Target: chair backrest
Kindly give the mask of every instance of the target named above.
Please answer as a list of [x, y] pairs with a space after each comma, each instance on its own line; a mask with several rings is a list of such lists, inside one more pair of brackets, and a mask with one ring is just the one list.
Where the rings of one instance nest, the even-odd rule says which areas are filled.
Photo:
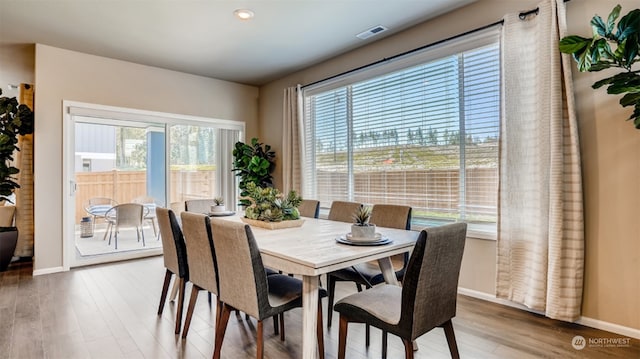
[[188, 212], [182, 212], [181, 216], [183, 232], [188, 255], [189, 279], [195, 285], [217, 295], [219, 293], [218, 286], [218, 277], [215, 250], [214, 250], [210, 220], [208, 216], [204, 214]]
[[466, 237], [467, 223], [455, 223], [448, 225], [430, 228], [421, 232], [412, 253], [403, 282], [402, 293], [402, 310], [399, 325], [410, 332], [412, 338], [418, 337], [455, 316], [459, 275]]
[[376, 225], [376, 226], [410, 230], [410, 225], [412, 208], [410, 206], [398, 205], [375, 204], [372, 208], [370, 220], [369, 222]]
[[194, 200], [185, 200], [185, 211], [201, 213], [205, 214], [211, 212], [211, 206], [216, 205], [214, 199], [198, 199]]
[[337, 201], [333, 201], [328, 215], [328, 219], [331, 220], [345, 222], [354, 222], [354, 215], [358, 208], [360, 208], [363, 204], [355, 202]]
[[243, 223], [234, 222], [217, 218], [211, 218], [211, 225], [213, 236], [213, 241], [217, 257], [219, 285], [219, 297], [221, 301], [260, 320], [264, 319], [261, 314], [265, 312], [263, 309], [269, 306], [266, 274], [258, 247], [252, 232], [250, 226]]
[[115, 223], [117, 227], [124, 226], [141, 226], [142, 224], [145, 213], [145, 208], [142, 204], [134, 203], [125, 203], [114, 206], [107, 214], [108, 217], [111, 211], [115, 211]]
[[[412, 208], [410, 206], [381, 204], [376, 204], [372, 207], [370, 220], [369, 222], [377, 226], [384, 227], [410, 230]], [[408, 263], [409, 258], [409, 254], [407, 251], [406, 253], [395, 255], [391, 257], [393, 266], [396, 271], [402, 271]], [[404, 275], [404, 272], [399, 272], [400, 277]]]
[[157, 221], [162, 242], [164, 264], [167, 269], [181, 277], [188, 280], [189, 274], [187, 260], [187, 254], [183, 234], [175, 214], [171, 209], [159, 207], [156, 210]]
[[300, 215], [306, 217], [314, 218], [318, 218], [319, 216], [319, 211], [320, 203], [318, 200], [314, 200], [304, 199], [298, 208]]

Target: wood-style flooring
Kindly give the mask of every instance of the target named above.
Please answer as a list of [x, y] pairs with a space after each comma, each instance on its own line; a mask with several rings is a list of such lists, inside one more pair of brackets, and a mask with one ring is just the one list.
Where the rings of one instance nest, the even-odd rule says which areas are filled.
[[[204, 292], [200, 296], [187, 340], [173, 334], [176, 305], [172, 303], [165, 306], [164, 314], [160, 317], [156, 315], [164, 274], [161, 256], [144, 259], [76, 269], [69, 272], [33, 277], [31, 263], [13, 263], [8, 271], [0, 273], [0, 358], [14, 359], [43, 358], [210, 358], [213, 351], [214, 319], [215, 308], [209, 306]], [[575, 350], [570, 342], [577, 335], [590, 339], [627, 337], [574, 324], [556, 321], [524, 311], [459, 295], [457, 315], [453, 321], [461, 358], [640, 358], [640, 341], [631, 338], [627, 347], [588, 344], [583, 350]], [[273, 332], [270, 319], [265, 327], [265, 358], [301, 358], [301, 310], [296, 309], [286, 314], [286, 341], [282, 342]], [[243, 316], [230, 319], [222, 352], [223, 358], [255, 358], [256, 320], [246, 320]], [[372, 327], [371, 346], [367, 349], [364, 344], [364, 328], [360, 325], [350, 325], [346, 358], [381, 358], [380, 332]], [[449, 358], [448, 349], [442, 329], [436, 328], [417, 340], [419, 347], [415, 358]], [[326, 358], [335, 358], [337, 353], [338, 319], [336, 314], [331, 330], [325, 330]], [[401, 340], [389, 335], [389, 358], [402, 358], [404, 354]], [[336, 299], [355, 291], [355, 286], [338, 282]]]

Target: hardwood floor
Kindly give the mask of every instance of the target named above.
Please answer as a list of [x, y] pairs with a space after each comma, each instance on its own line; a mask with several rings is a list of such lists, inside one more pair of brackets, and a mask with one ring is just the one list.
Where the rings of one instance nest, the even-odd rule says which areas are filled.
[[[0, 273], [0, 358], [65, 358], [210, 358], [212, 354], [214, 308], [209, 306], [204, 292], [200, 296], [187, 340], [173, 334], [176, 305], [168, 303], [161, 318], [156, 315], [164, 274], [161, 257], [145, 259], [76, 269], [69, 272], [32, 277], [31, 263], [13, 263], [8, 271]], [[630, 339], [627, 347], [589, 345], [589, 339], [628, 337], [573, 324], [556, 321], [523, 311], [459, 295], [458, 313], [453, 321], [461, 358], [640, 358], [640, 340]], [[286, 341], [282, 342], [273, 332], [271, 323], [265, 326], [265, 358], [301, 358], [301, 310], [297, 309], [286, 314]], [[243, 316], [230, 319], [222, 352], [223, 358], [255, 358], [255, 320], [247, 321]], [[347, 358], [380, 358], [380, 332], [372, 327], [371, 345], [367, 351], [364, 344], [364, 326], [352, 325], [348, 331]], [[418, 339], [419, 349], [415, 358], [449, 358], [448, 347], [442, 330], [437, 328]], [[335, 358], [337, 351], [338, 319], [336, 314], [331, 330], [325, 330], [326, 358]], [[404, 354], [401, 340], [389, 335], [389, 358], [402, 358]], [[336, 299], [355, 291], [348, 283], [338, 283]], [[577, 334], [587, 339], [587, 346], [581, 350], [574, 349], [570, 343]]]

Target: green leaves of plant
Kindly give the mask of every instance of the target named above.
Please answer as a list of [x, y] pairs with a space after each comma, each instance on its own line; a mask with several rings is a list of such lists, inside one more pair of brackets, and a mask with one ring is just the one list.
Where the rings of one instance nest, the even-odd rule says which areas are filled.
[[14, 181], [13, 176], [19, 173], [19, 169], [7, 164], [13, 160], [13, 155], [16, 150], [19, 150], [17, 146], [18, 140], [18, 135], [24, 135], [33, 133], [34, 124], [34, 115], [27, 105], [19, 105], [16, 98], [0, 97], [0, 199], [6, 199], [6, 197], [12, 194], [15, 189], [21, 187]]
[[[236, 143], [233, 151], [234, 161], [232, 171], [236, 172], [236, 175], [240, 177], [240, 181], [239, 186], [241, 190], [241, 196], [247, 196], [247, 183], [253, 183], [258, 186], [263, 187], [270, 187], [272, 184], [272, 178], [271, 174], [275, 168], [275, 153], [269, 145], [264, 145], [256, 138], [252, 138], [250, 144], [246, 144], [240, 141]], [[242, 203], [247, 205], [246, 201]]]
[[[588, 71], [595, 72], [614, 67], [623, 68], [624, 72], [615, 75], [601, 80], [593, 84], [594, 89], [606, 86], [608, 94], [624, 94], [620, 101], [622, 106], [634, 106], [634, 111], [629, 119], [634, 119], [634, 125], [640, 129], [640, 76], [637, 71], [633, 71], [632, 66], [640, 60], [640, 9], [634, 9], [622, 17], [618, 22], [616, 31], [616, 23], [621, 11], [621, 6], [617, 5], [610, 13], [605, 24], [601, 17], [597, 15], [592, 18], [591, 23], [593, 34], [592, 39], [573, 35], [561, 39], [559, 47], [561, 52], [571, 54], [576, 61], [579, 71]], [[615, 45], [615, 50], [612, 50], [612, 45]]]

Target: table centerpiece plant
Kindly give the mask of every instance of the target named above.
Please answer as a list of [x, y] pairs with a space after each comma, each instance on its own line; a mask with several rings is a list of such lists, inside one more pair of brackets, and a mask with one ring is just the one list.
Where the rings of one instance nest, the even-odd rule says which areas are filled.
[[249, 205], [245, 209], [245, 217], [249, 219], [268, 222], [277, 222], [293, 220], [298, 220], [300, 216], [298, 208], [303, 199], [293, 190], [286, 195], [282, 193], [277, 189], [272, 187], [267, 187], [263, 188], [250, 181], [246, 187], [246, 195], [240, 197], [240, 199], [248, 201]]
[[370, 240], [375, 238], [375, 234], [376, 228], [375, 224], [369, 223], [371, 215], [371, 207], [365, 206], [361, 206], [356, 211], [353, 216], [354, 222], [351, 227], [351, 240], [365, 239]]

